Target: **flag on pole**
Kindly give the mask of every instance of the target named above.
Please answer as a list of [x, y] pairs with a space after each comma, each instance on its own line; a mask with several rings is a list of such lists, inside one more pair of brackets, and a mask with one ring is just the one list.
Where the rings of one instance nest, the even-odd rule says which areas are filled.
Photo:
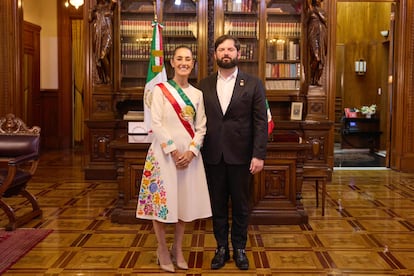
[[275, 125], [272, 117], [270, 108], [268, 102], [267, 98], [266, 100], [266, 108], [267, 112], [268, 126], [268, 135], [270, 135], [273, 131]]
[[164, 57], [162, 37], [162, 33], [163, 25], [154, 20], [152, 23], [153, 30], [151, 46], [150, 58], [147, 76], [146, 83], [144, 90], [144, 121], [147, 133], [151, 132], [151, 116], [150, 109], [151, 105], [153, 88], [159, 83], [167, 81], [167, 76], [164, 61]]

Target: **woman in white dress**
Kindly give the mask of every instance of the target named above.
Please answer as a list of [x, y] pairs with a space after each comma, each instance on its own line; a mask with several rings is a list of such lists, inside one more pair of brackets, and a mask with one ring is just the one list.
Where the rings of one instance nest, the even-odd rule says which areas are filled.
[[[159, 264], [162, 269], [171, 272], [175, 271], [173, 262], [181, 269], [188, 269], [182, 250], [182, 244], [185, 228], [185, 223], [202, 218], [211, 217], [211, 208], [203, 161], [200, 151], [206, 131], [206, 119], [202, 92], [187, 82], [194, 65], [194, 60], [191, 49], [186, 46], [181, 46], [175, 49], [171, 63], [175, 73], [171, 80], [157, 85], [152, 91], [151, 116], [151, 127], [154, 138], [147, 155], [140, 187], [136, 215], [137, 218], [152, 220], [155, 233], [158, 241], [157, 254]], [[175, 223], [175, 236], [170, 253], [166, 243], [165, 232], [166, 223]]]

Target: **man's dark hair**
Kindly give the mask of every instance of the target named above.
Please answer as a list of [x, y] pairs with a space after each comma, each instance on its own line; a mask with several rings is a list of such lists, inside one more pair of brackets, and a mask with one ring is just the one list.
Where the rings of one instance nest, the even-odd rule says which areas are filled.
[[239, 39], [231, 35], [223, 35], [219, 37], [218, 37], [215, 42], [215, 51], [217, 50], [218, 46], [226, 40], [232, 40], [234, 41], [234, 45], [238, 52], [239, 51], [241, 47]]

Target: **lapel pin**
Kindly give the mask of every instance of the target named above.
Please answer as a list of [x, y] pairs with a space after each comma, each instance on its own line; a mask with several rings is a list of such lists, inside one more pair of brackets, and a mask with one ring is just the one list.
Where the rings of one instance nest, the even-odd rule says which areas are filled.
[[242, 78], [240, 81], [240, 85], [242, 88], [245, 84], [245, 82]]

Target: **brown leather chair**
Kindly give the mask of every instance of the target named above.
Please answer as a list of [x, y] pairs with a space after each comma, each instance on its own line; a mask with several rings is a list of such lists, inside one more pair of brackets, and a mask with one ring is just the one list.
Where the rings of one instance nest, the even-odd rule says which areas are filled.
[[[40, 128], [36, 126], [28, 128], [24, 122], [13, 114], [8, 114], [0, 119], [0, 206], [7, 215], [9, 222], [5, 227], [7, 231], [13, 230], [22, 225], [26, 224], [34, 218], [43, 215], [35, 198], [26, 188], [27, 184], [32, 177], [36, 170], [39, 160], [40, 132]], [[17, 216], [14, 209], [10, 205], [4, 201], [4, 198], [12, 197], [19, 195], [24, 197], [32, 204], [32, 210], [21, 215]]]

